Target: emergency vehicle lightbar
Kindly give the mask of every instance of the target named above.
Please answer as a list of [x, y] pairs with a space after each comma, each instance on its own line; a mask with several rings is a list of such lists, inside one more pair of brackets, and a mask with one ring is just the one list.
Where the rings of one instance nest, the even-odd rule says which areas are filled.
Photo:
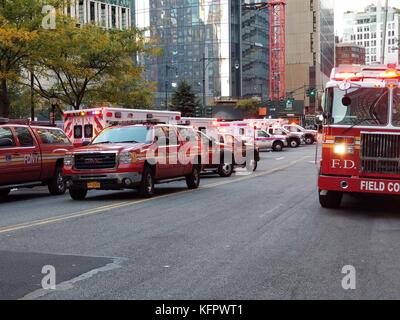
[[345, 65], [342, 65], [338, 67], [333, 69], [331, 75], [331, 80], [336, 81], [362, 81], [365, 79], [375, 79], [379, 80], [394, 79], [400, 79], [400, 71], [396, 64], [390, 64], [386, 66], [381, 65], [373, 66]]

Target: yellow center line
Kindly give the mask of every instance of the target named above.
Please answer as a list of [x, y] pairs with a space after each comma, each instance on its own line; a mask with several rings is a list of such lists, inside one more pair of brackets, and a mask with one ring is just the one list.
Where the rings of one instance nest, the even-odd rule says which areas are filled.
[[[185, 190], [169, 194], [163, 195], [148, 199], [129, 201], [108, 205], [73, 213], [52, 217], [33, 221], [0, 228], [0, 234], [46, 225], [78, 218], [90, 216], [109, 212], [113, 209], [118, 209], [161, 199], [196, 191], [197, 190]], [[200, 190], [207, 189], [239, 182], [271, 174], [281, 170], [286, 169], [310, 157], [311, 156], [305, 156], [288, 164], [264, 172], [256, 173], [240, 178], [209, 184], [201, 187]]]

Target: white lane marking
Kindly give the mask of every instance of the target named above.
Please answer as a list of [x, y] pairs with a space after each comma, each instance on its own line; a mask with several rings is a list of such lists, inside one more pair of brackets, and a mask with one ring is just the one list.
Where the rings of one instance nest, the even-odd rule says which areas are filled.
[[279, 157], [281, 158], [276, 158], [277, 161], [284, 160], [286, 158], [284, 157]]
[[265, 212], [261, 215], [260, 214], [260, 218], [264, 218], [266, 216], [274, 212], [275, 211], [279, 208], [283, 206], [283, 204], [280, 204], [276, 206], [269, 210]]
[[[185, 190], [148, 199], [128, 201], [94, 208], [78, 212], [63, 215], [55, 216], [39, 220], [36, 220], [15, 225], [2, 227], [0, 229], [0, 234], [2, 234], [20, 230], [30, 228], [61, 222], [78, 218], [86, 217], [94, 215], [103, 214], [107, 212], [113, 212], [112, 210], [153, 201], [183, 194], [195, 192], [197, 190]], [[290, 168], [294, 165], [301, 162], [310, 157], [311, 156], [305, 156], [288, 164], [270, 170], [252, 174], [235, 179], [208, 184], [200, 188], [200, 190], [208, 189], [239, 182], [268, 175], [286, 169]]]

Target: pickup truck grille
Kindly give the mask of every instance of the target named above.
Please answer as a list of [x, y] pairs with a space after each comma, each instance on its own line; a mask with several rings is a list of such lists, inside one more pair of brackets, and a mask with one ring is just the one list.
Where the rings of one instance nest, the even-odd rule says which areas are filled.
[[400, 135], [396, 134], [366, 133], [361, 133], [361, 154], [360, 158], [361, 162], [361, 172], [367, 174], [400, 174]]
[[91, 153], [89, 154], [75, 154], [74, 159], [74, 168], [77, 170], [85, 170], [106, 169], [112, 169], [116, 168], [116, 153]]

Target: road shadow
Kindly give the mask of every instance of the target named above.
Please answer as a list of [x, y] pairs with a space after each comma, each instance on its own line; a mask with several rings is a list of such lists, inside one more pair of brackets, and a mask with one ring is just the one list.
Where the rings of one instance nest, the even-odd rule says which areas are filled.
[[[104, 194], [96, 194], [96, 191], [89, 192], [86, 199], [84, 201], [90, 202], [103, 201], [111, 201], [115, 200], [124, 201], [144, 200], [144, 198], [139, 195], [138, 191], [134, 190], [125, 190], [120, 192], [116, 191], [110, 191], [110, 193]], [[189, 189], [185, 187], [157, 187], [155, 191], [154, 199], [161, 196], [172, 195]], [[106, 190], [101, 192], [107, 192]]]
[[386, 195], [351, 194], [353, 195], [345, 194], [343, 199], [342, 206], [339, 208], [334, 210], [330, 210], [331, 213], [336, 215], [351, 216], [355, 216], [373, 218], [391, 218], [400, 219], [400, 196]]
[[[18, 192], [13, 192], [8, 195], [8, 196], [4, 198], [0, 197], [0, 204], [12, 203], [30, 200], [35, 199], [46, 198], [51, 197], [55, 197], [46, 192], [42, 193], [34, 192], [20, 192], [16, 191]], [[63, 196], [59, 196], [57, 197], [61, 197]]]

